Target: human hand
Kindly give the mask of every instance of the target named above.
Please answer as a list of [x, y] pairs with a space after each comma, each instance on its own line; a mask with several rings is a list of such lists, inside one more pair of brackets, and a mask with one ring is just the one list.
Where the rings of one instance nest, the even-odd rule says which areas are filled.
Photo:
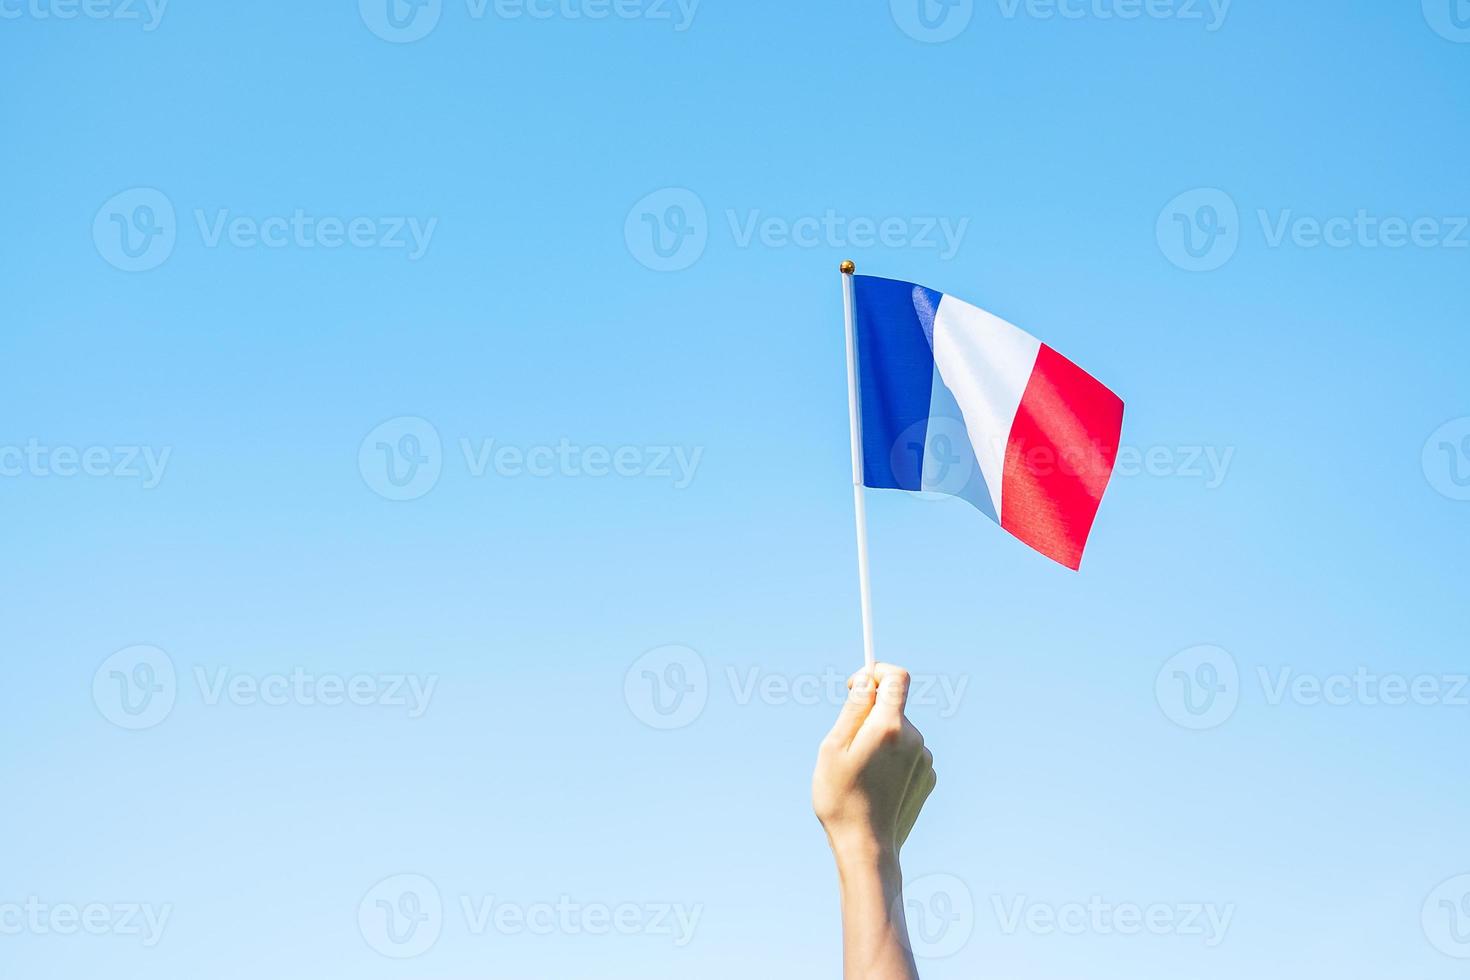
[[931, 752], [925, 747], [923, 737], [904, 715], [909, 685], [908, 671], [889, 664], [876, 664], [871, 673], [865, 668], [849, 679], [849, 696], [833, 728], [822, 742], [813, 779], [813, 807], [840, 862], [847, 855], [896, 858], [937, 781]]

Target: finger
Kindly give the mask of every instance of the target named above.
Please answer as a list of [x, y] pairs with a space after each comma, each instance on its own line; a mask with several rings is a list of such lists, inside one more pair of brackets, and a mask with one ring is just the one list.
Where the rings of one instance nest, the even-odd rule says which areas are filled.
[[921, 767], [917, 772], [901, 809], [897, 835], [897, 841], [901, 847], [912, 830], [925, 803], [937, 784], [937, 773], [931, 768]]
[[880, 663], [874, 666], [874, 674], [878, 684], [876, 703], [872, 714], [875, 719], [891, 724], [902, 717], [906, 706], [910, 683], [910, 676], [907, 670], [890, 664]]
[[868, 717], [873, 707], [877, 691], [877, 687], [873, 677], [865, 670], [856, 673], [849, 680], [849, 691], [848, 696], [828, 737], [832, 741], [845, 748], [849, 745]]
[[889, 678], [886, 694], [883, 681], [879, 680], [873, 707], [854, 738], [853, 746], [861, 746], [867, 751], [882, 751], [891, 756], [894, 765], [900, 767], [905, 778], [911, 778], [920, 763], [920, 754], [924, 747], [924, 737], [902, 712], [902, 689], [893, 686], [898, 682]]

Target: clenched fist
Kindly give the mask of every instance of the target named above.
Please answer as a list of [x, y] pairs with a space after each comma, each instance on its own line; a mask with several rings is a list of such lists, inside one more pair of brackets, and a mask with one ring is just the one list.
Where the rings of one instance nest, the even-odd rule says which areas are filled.
[[871, 673], [862, 670], [849, 679], [849, 696], [835, 724], [820, 746], [813, 784], [813, 806], [835, 850], [868, 847], [897, 854], [937, 782], [932, 756], [919, 732], [903, 714], [909, 687], [909, 672], [891, 665], [878, 663]]

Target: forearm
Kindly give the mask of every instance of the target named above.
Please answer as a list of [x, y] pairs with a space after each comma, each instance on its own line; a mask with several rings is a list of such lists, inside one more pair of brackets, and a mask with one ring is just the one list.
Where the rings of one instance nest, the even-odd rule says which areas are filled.
[[902, 895], [902, 876], [897, 851], [874, 844], [834, 842], [833, 846], [840, 882], [844, 943], [844, 980], [917, 980], [918, 974], [910, 951]]

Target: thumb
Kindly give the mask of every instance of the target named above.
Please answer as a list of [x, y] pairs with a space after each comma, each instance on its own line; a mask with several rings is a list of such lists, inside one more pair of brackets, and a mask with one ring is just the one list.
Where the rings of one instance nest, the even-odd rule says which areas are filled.
[[874, 678], [865, 669], [853, 675], [849, 682], [849, 693], [829, 737], [845, 748], [851, 743], [875, 704], [877, 688]]

